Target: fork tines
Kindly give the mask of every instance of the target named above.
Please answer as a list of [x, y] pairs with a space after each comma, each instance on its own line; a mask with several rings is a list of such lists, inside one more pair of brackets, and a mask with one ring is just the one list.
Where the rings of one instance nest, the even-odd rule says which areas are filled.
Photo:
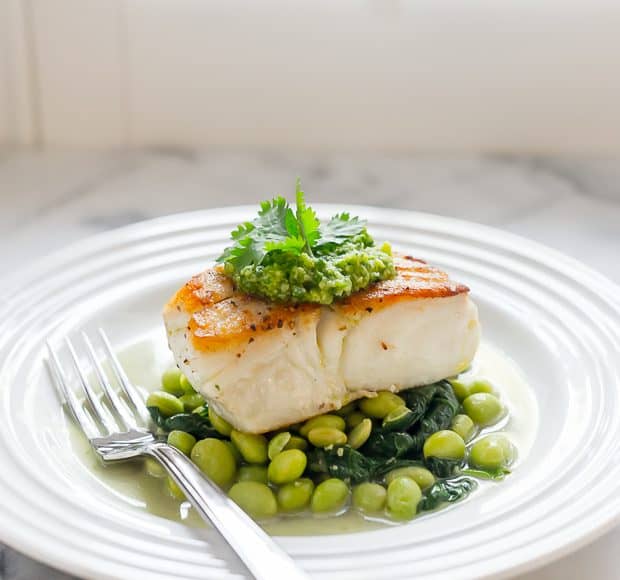
[[71, 386], [71, 382], [61, 363], [58, 352], [47, 342], [49, 353], [49, 365], [60, 393], [70, 410], [74, 418], [90, 439], [113, 433], [137, 428], [139, 422], [148, 426], [148, 417], [144, 403], [139, 393], [128, 378], [117, 357], [114, 353], [104, 330], [98, 329], [99, 341], [104, 354], [104, 360], [109, 363], [121, 391], [126, 397], [121, 397], [110, 381], [104, 369], [104, 365], [98, 357], [91, 341], [85, 332], [80, 332], [84, 349], [94, 372], [94, 379], [98, 384], [101, 396], [89, 381], [88, 368], [81, 362], [72, 342], [68, 338], [64, 339], [72, 364], [77, 374], [77, 381], [89, 405], [84, 405]]

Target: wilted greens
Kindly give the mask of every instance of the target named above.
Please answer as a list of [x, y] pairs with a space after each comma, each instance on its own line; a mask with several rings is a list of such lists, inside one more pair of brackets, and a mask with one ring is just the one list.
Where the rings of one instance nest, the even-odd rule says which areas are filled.
[[444, 501], [453, 502], [468, 494], [475, 487], [475, 482], [469, 477], [460, 476], [450, 479], [462, 466], [463, 460], [433, 457], [423, 459], [422, 448], [425, 440], [435, 432], [449, 428], [453, 417], [458, 413], [460, 405], [449, 382], [442, 381], [428, 386], [400, 392], [407, 404], [408, 413], [404, 412], [400, 423], [391, 420], [388, 425], [374, 428], [367, 442], [357, 451], [346, 445], [312, 450], [308, 469], [314, 473], [321, 473], [347, 480], [354, 484], [366, 481], [381, 481], [387, 473], [397, 468], [409, 466], [426, 466], [437, 478], [443, 478], [424, 493], [419, 509], [428, 510]]
[[160, 429], [166, 433], [177, 430], [186, 432], [192, 435], [197, 439], [203, 439], [208, 437], [223, 438], [212, 425], [206, 413], [206, 407], [204, 413], [180, 413], [167, 418], [163, 416], [157, 407], [148, 407], [150, 415], [153, 421]]
[[[494, 434], [475, 439], [468, 451], [461, 435], [451, 428], [455, 415], [465, 412], [450, 381], [444, 380], [427, 386], [401, 391], [398, 396], [384, 391], [374, 398], [351, 403], [338, 414], [319, 415], [286, 430], [260, 435], [245, 434], [237, 431], [204, 402], [197, 408], [185, 406], [185, 412], [170, 415], [171, 404], [170, 395], [150, 397], [155, 403], [148, 407], [153, 421], [163, 433], [188, 434], [187, 441], [194, 441], [193, 450], [184, 450], [210, 478], [218, 477], [238, 503], [252, 512], [272, 515], [279, 509], [286, 513], [308, 509], [321, 513], [346, 509], [349, 486], [353, 486], [358, 504], [365, 506], [362, 511], [366, 513], [371, 505], [385, 505], [383, 515], [397, 520], [411, 518], [412, 514], [435, 509], [443, 504], [455, 502], [467, 496], [476, 486], [475, 478], [499, 480], [508, 474], [515, 449], [504, 435]], [[256, 511], [252, 494], [269, 499], [269, 510]], [[216, 451], [229, 462], [223, 475], [212, 454]], [[363, 501], [364, 490], [376, 492], [375, 502]], [[400, 509], [403, 498], [409, 498], [413, 503]], [[257, 449], [261, 453], [248, 453], [249, 443]], [[363, 421], [364, 438], [357, 434]], [[285, 503], [274, 509], [276, 499]], [[367, 486], [358, 491], [360, 484]]]

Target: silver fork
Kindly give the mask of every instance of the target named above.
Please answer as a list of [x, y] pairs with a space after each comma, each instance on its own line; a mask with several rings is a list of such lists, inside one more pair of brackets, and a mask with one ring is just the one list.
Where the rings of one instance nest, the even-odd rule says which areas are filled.
[[[146, 456], [156, 459], [168, 472], [203, 519], [211, 523], [257, 580], [269, 580], [278, 577], [294, 580], [305, 580], [309, 578], [280, 547], [215, 484], [211, 481], [180, 451], [155, 437], [151, 431], [141, 426], [150, 424], [145, 405], [137, 389], [132, 385], [113, 351], [105, 333], [99, 328], [99, 335], [103, 349], [129, 405], [124, 402], [111, 384], [88, 336], [82, 331], [84, 346], [103, 396], [99, 397], [89, 380], [71, 341], [65, 337], [65, 343], [77, 375], [77, 379], [85, 397], [86, 406], [81, 402], [69, 381], [56, 352], [48, 341], [49, 365], [60, 393], [73, 417], [85, 433], [93, 449], [104, 463]], [[114, 414], [102, 401], [104, 397]]]

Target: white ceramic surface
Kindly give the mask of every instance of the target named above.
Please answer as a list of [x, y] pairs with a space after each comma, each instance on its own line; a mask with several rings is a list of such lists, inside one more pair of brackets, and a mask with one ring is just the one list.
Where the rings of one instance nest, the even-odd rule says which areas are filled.
[[[374, 235], [443, 267], [473, 288], [488, 340], [510, 354], [523, 369], [537, 396], [541, 420], [532, 454], [506, 483], [485, 494], [402, 527], [345, 536], [310, 538], [284, 538], [280, 540], [310, 573], [326, 578], [450, 577], [503, 576], [541, 564], [602, 532], [616, 521], [620, 506], [616, 491], [620, 421], [619, 379], [620, 319], [617, 288], [604, 278], [572, 260], [536, 244], [482, 226], [421, 214], [359, 207], [354, 212], [369, 218]], [[42, 365], [42, 340], [50, 333], [63, 334], [103, 323], [117, 345], [125, 344], [159, 326], [159, 307], [174, 288], [220, 250], [232, 226], [255, 211], [251, 207], [185, 214], [148, 222], [103, 235], [66, 250], [14, 278], [0, 299], [0, 449], [3, 524], [0, 540], [60, 568], [85, 576], [228, 578], [240, 573], [208, 534], [125, 508], [85, 468], [69, 444], [66, 423]], [[318, 213], [325, 217], [336, 208], [323, 206]]]

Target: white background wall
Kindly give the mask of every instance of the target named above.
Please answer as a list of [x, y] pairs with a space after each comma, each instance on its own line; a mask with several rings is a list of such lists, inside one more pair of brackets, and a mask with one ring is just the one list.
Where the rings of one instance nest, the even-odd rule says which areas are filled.
[[34, 142], [35, 134], [34, 124], [36, 115], [32, 105], [32, 99], [36, 97], [31, 82], [36, 73], [29, 58], [30, 52], [28, 45], [28, 10], [26, 4], [20, 0], [0, 0], [0, 145], [30, 145]]
[[409, 0], [113, 0], [0, 0], [0, 143], [30, 144], [51, 148], [82, 147], [200, 146], [317, 149], [345, 149], [604, 154], [620, 154], [620, 1], [509, 0]]

